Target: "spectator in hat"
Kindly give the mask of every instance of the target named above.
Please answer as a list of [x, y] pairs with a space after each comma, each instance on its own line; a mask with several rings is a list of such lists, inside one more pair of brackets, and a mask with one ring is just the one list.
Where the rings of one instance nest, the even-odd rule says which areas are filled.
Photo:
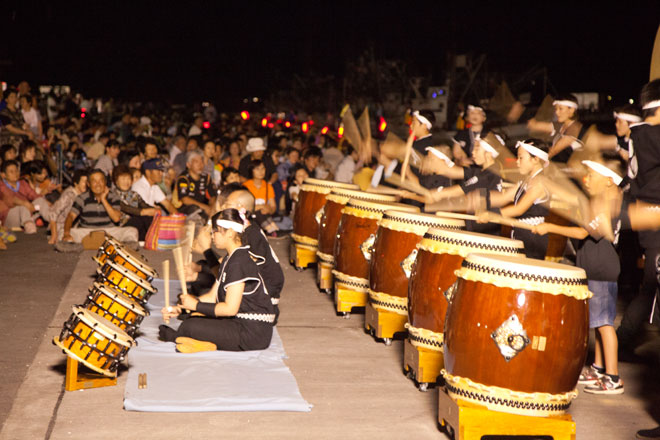
[[120, 152], [120, 148], [119, 143], [115, 140], [109, 140], [105, 148], [105, 154], [101, 155], [96, 162], [95, 168], [100, 169], [107, 175], [105, 176], [111, 176], [113, 170], [118, 164], [118, 157]]
[[265, 179], [271, 185], [273, 178], [277, 179], [277, 172], [271, 158], [265, 154], [266, 147], [262, 138], [255, 137], [249, 139], [246, 149], [248, 155], [242, 158], [239, 167], [239, 172], [243, 180], [244, 181], [252, 178], [252, 174], [250, 168], [250, 164], [255, 160], [261, 160], [266, 168]]
[[178, 212], [173, 205], [167, 198], [158, 184], [163, 180], [163, 174], [166, 168], [165, 162], [159, 158], [146, 160], [142, 165], [142, 177], [132, 184], [131, 189], [140, 195], [140, 196], [150, 207], [161, 207], [171, 214]]

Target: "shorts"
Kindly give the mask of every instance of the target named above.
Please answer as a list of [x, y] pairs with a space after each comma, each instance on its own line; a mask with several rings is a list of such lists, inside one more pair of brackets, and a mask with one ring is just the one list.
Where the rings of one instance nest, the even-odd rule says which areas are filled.
[[589, 310], [589, 328], [596, 328], [608, 325], [613, 326], [616, 315], [617, 289], [617, 283], [612, 281], [596, 281], [588, 280], [588, 288], [594, 295], [588, 300]]

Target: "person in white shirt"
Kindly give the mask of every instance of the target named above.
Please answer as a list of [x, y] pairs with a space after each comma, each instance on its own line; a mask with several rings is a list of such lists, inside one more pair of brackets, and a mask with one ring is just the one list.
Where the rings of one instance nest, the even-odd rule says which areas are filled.
[[43, 138], [43, 133], [41, 117], [38, 111], [31, 106], [32, 99], [31, 95], [27, 94], [25, 95], [21, 95], [20, 100], [20, 105], [24, 120], [29, 127], [29, 130], [35, 135], [35, 139], [39, 140]]
[[196, 117], [193, 124], [190, 128], [188, 134], [189, 138], [191, 136], [196, 136], [202, 134], [203, 121], [203, 117]]
[[338, 182], [348, 183], [352, 183], [354, 174], [357, 166], [358, 157], [358, 153], [352, 146], [348, 146], [347, 154], [344, 158], [339, 164], [336, 169], [335, 176], [335, 180]]
[[118, 165], [118, 158], [120, 151], [120, 147], [118, 142], [114, 140], [109, 140], [106, 146], [105, 150], [105, 154], [99, 157], [95, 165], [95, 168], [100, 169], [105, 173], [107, 177], [110, 177], [114, 168], [114, 167]]
[[161, 189], [158, 185], [163, 179], [163, 173], [166, 167], [164, 161], [159, 158], [146, 160], [142, 165], [142, 170], [143, 176], [132, 185], [131, 189], [140, 195], [146, 203], [153, 207], [160, 205], [166, 209], [171, 215], [178, 211], [167, 198]]

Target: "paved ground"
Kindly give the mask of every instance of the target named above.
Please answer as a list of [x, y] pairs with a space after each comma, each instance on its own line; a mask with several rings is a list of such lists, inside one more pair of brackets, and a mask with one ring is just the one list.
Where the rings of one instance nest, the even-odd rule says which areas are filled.
[[[3, 398], [0, 404], [0, 419], [3, 423], [0, 439], [90, 439], [141, 438], [145, 439], [228, 438], [353, 438], [376, 437], [383, 439], [414, 438], [446, 438], [436, 427], [437, 395], [435, 390], [422, 394], [402, 374], [402, 343], [396, 340], [390, 348], [376, 342], [362, 331], [363, 316], [354, 314], [349, 321], [335, 316], [330, 298], [318, 292], [314, 285], [314, 271], [295, 272], [287, 263], [288, 240], [272, 242], [283, 263], [287, 282], [283, 293], [282, 312], [278, 328], [288, 355], [286, 362], [297, 380], [303, 397], [315, 406], [310, 413], [287, 413], [283, 412], [178, 414], [125, 412], [121, 407], [126, 374], [120, 374], [118, 386], [77, 392], [63, 392], [65, 356], [49, 341], [59, 332], [74, 303], [82, 302], [95, 267], [89, 251], [78, 254], [58, 254], [50, 250], [43, 237], [21, 237], [19, 242], [0, 254], [0, 327], [3, 331], [0, 385]], [[660, 384], [657, 364], [650, 361], [646, 364], [621, 364], [621, 373], [626, 382], [626, 393], [620, 396], [604, 397], [581, 393], [569, 410], [577, 424], [578, 439], [619, 440], [633, 437], [636, 430], [657, 425], [651, 414], [658, 409]], [[648, 341], [638, 352], [651, 354], [660, 352], [660, 337], [654, 330], [647, 334]], [[168, 254], [161, 252], [144, 252], [151, 264], [157, 268]]]

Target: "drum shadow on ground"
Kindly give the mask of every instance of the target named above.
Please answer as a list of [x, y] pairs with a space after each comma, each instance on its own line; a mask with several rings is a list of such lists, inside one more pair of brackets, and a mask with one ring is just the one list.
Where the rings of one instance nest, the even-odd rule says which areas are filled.
[[[67, 361], [68, 356], [57, 363], [50, 366], [48, 368], [51, 372], [55, 372], [61, 374], [64, 379], [66, 375]], [[79, 362], [79, 372], [84, 373], [90, 375], [97, 375], [101, 377], [107, 377], [86, 367], [82, 362]], [[123, 362], [119, 364], [117, 372], [117, 377], [118, 377], [125, 372], [128, 371], [128, 368]]]

